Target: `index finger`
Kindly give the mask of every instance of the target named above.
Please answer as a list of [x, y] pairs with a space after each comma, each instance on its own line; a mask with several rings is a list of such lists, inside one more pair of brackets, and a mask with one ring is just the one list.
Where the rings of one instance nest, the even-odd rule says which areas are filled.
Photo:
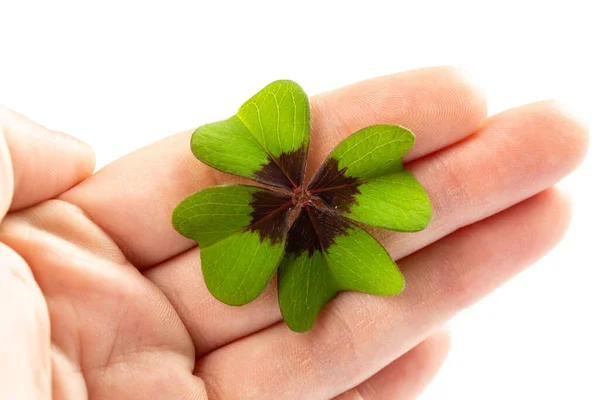
[[[196, 160], [189, 149], [191, 132], [183, 132], [148, 146], [110, 164], [98, 173], [64, 195], [64, 199], [80, 207], [115, 240], [130, 261], [140, 269], [154, 265], [193, 247], [195, 243], [178, 235], [171, 226], [171, 214], [174, 207], [189, 194], [212, 185], [235, 182], [235, 178], [215, 171]], [[411, 129], [417, 137], [415, 146], [405, 158], [407, 161], [438, 150], [462, 139], [474, 131], [482, 124], [487, 112], [483, 95], [462, 71], [447, 67], [437, 67], [410, 71], [369, 80], [311, 98], [311, 144], [308, 169], [314, 170], [340, 140], [359, 129], [374, 124], [399, 124]]]
[[95, 162], [95, 158], [91, 148], [73, 137], [65, 134], [47, 129], [14, 112], [0, 106], [0, 221], [8, 210], [15, 211], [54, 197], [62, 193], [83, 180], [93, 172]]

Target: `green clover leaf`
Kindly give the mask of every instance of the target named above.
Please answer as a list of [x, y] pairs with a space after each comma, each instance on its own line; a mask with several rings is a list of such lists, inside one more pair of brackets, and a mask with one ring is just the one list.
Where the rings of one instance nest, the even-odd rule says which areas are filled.
[[356, 132], [336, 146], [309, 182], [304, 179], [310, 132], [310, 108], [308, 98], [300, 86], [291, 81], [274, 81], [244, 103], [236, 115], [226, 120], [201, 126], [192, 135], [191, 150], [199, 160], [217, 169], [272, 186], [272, 190], [248, 185], [231, 185], [212, 187], [193, 194], [176, 207], [173, 213], [173, 226], [180, 234], [197, 242], [201, 250], [201, 266], [207, 288], [218, 300], [231, 305], [245, 305], [260, 295], [277, 269], [279, 304], [285, 323], [294, 331], [307, 331], [313, 326], [321, 309], [341, 291], [352, 290], [375, 295], [396, 295], [404, 288], [404, 279], [396, 264], [377, 240], [353, 222], [396, 231], [416, 231], [426, 228], [432, 216], [431, 204], [423, 188], [402, 164], [402, 158], [414, 143], [414, 135], [407, 128], [391, 125], [374, 125]]

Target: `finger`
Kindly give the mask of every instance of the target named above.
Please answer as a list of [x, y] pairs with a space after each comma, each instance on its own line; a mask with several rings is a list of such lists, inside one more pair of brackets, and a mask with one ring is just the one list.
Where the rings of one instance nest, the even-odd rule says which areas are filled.
[[438, 154], [415, 161], [409, 167], [430, 196], [435, 215], [434, 220], [425, 230], [414, 233], [398, 233], [380, 230], [376, 234], [386, 246], [394, 259], [399, 259], [462, 227], [492, 215], [552, 186], [577, 168], [587, 154], [589, 139], [587, 126], [558, 101], [541, 101], [506, 111], [489, 119], [479, 132], [461, 143]]
[[[8, 170], [7, 159], [12, 162], [12, 172], [14, 178], [9, 179], [14, 182], [11, 210], [21, 209], [58, 195], [80, 182], [93, 172], [95, 160], [91, 148], [73, 137], [54, 131], [49, 130], [15, 113], [0, 107], [0, 135], [4, 136], [5, 143], [0, 142], [0, 162], [0, 174], [6, 174]], [[4, 197], [0, 202], [0, 212], [6, 203], [6, 191], [0, 195]], [[3, 190], [9, 190], [10, 186], [4, 183]]]
[[364, 382], [335, 398], [337, 400], [388, 400], [399, 399], [406, 400], [415, 399], [433, 379], [445, 360], [450, 348], [450, 335], [446, 330], [433, 334], [415, 347]]
[[0, 130], [0, 223], [4, 216], [9, 209], [13, 194], [13, 185], [14, 187], [12, 164], [9, 151], [4, 136]]
[[48, 313], [44, 299], [34, 280], [30, 270], [24, 260], [4, 244], [0, 243], [0, 320], [0, 374], [0, 398], [13, 399], [51, 399], [50, 339]]
[[[549, 187], [569, 173], [581, 162], [587, 147], [587, 130], [556, 102], [540, 102], [507, 111], [491, 118], [479, 132], [458, 144], [409, 164], [409, 168], [424, 186], [432, 201], [434, 217], [430, 225], [421, 232], [407, 234], [382, 231], [375, 232], [395, 260], [399, 259], [433, 242], [457, 229], [509, 207]], [[249, 305], [239, 308], [226, 306], [212, 297], [206, 288], [198, 264], [198, 250], [194, 249], [147, 271], [146, 275], [162, 289], [175, 307], [191, 334], [199, 354], [203, 354], [217, 347], [266, 327], [281, 319], [274, 281], [261, 297]]]
[[308, 333], [298, 334], [290, 331], [283, 322], [221, 348], [209, 354], [197, 364], [196, 373], [210, 378], [207, 382], [220, 382], [208, 388], [216, 398], [230, 398], [235, 391], [245, 393], [260, 393], [265, 398], [275, 398], [277, 393], [302, 393], [303, 398], [330, 398], [358, 384], [407, 351], [461, 310], [470, 305], [542, 256], [560, 240], [570, 220], [569, 203], [553, 188], [510, 209], [458, 231], [424, 249], [405, 258], [399, 265], [406, 277], [407, 287], [399, 296], [379, 297], [350, 292], [343, 293], [323, 311], [317, 324]]
[[[65, 199], [81, 207], [112, 237], [136, 266], [145, 267], [158, 263], [194, 246], [193, 242], [178, 235], [171, 227], [171, 215], [174, 207], [189, 194], [217, 183], [233, 182], [231, 176], [217, 173], [194, 158], [189, 148], [190, 132], [184, 132], [161, 141], [118, 160], [66, 195]], [[406, 125], [417, 134], [417, 143], [410, 157], [414, 157], [438, 150], [444, 146], [462, 139], [479, 127], [485, 117], [486, 109], [482, 95], [462, 73], [450, 68], [431, 68], [398, 74], [364, 82], [311, 99], [313, 119], [311, 160], [323, 159], [332, 147], [342, 138], [367, 125], [375, 123], [392, 123]]]

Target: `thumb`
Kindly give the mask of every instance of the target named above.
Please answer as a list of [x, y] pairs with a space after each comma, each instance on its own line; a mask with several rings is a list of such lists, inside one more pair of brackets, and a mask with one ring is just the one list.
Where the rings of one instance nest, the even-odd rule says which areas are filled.
[[32, 275], [28, 266], [22, 258], [6, 245], [0, 242], [0, 398], [4, 399], [41, 400], [51, 398], [50, 335], [49, 318], [46, 304], [43, 296]]

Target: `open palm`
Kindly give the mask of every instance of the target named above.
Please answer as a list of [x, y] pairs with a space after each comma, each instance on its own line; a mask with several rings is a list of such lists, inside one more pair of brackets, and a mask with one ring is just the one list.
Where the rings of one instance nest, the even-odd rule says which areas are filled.
[[88, 147], [62, 134], [51, 132], [5, 110], [0, 112], [0, 221], [0, 338], [0, 397], [26, 399], [239, 399], [414, 398], [442, 363], [448, 344], [444, 333], [436, 333], [453, 315], [484, 296], [544, 254], [559, 241], [569, 222], [569, 204], [553, 185], [578, 166], [587, 149], [587, 129], [557, 103], [547, 101], [527, 105], [487, 118], [484, 97], [459, 71], [449, 68], [428, 68], [370, 80], [312, 98], [312, 138], [308, 171], [309, 176], [338, 142], [354, 131], [372, 124], [400, 124], [412, 130], [418, 140], [404, 161], [431, 197], [435, 217], [428, 228], [418, 233], [375, 232], [406, 276], [407, 288], [398, 296], [384, 298], [345, 291], [324, 309], [312, 330], [303, 334], [291, 332], [281, 320], [274, 281], [254, 303], [234, 308], [214, 300], [203, 283], [197, 246], [175, 233], [169, 222], [173, 208], [186, 196], [203, 188], [237, 179], [208, 168], [193, 158], [189, 148], [190, 131], [177, 134], [126, 156], [93, 175], [93, 155]]

